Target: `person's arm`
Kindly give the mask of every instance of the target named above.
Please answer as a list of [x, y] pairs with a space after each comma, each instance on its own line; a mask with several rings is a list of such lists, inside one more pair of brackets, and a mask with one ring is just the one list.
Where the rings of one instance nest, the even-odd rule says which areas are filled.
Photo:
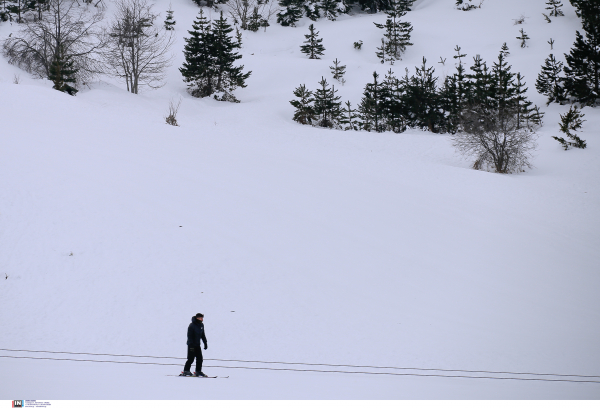
[[206, 351], [207, 347], [207, 340], [205, 334], [205, 333], [203, 330], [202, 339], [204, 343], [204, 348]]

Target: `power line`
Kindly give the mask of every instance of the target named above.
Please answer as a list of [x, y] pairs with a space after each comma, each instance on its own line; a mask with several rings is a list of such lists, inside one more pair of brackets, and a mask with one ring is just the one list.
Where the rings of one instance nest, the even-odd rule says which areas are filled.
[[[283, 371], [302, 372], [332, 373], [355, 374], [402, 376], [427, 377], [450, 378], [482, 379], [505, 380], [530, 381], [555, 382], [588, 383], [593, 383], [600, 384], [600, 381], [588, 380], [555, 379], [543, 378], [529, 378], [507, 377], [476, 376], [456, 375], [434, 374], [398, 373], [358, 371], [323, 370], [262, 367], [225, 366], [213, 365], [207, 365], [204, 367], [217, 368], [242, 369], [255, 370]], [[146, 362], [123, 361], [80, 359], [59, 358], [41, 357], [17, 356], [8, 356], [0, 355], [0, 358], [29, 359], [42, 360], [67, 361], [105, 363], [122, 364], [153, 365], [168, 366], [179, 366], [182, 364], [168, 363]]]
[[[475, 370], [444, 369], [428, 368], [403, 367], [383, 366], [357, 365], [332, 364], [318, 363], [283, 362], [273, 361], [247, 360], [223, 359], [204, 359], [204, 361], [236, 362], [245, 363], [275, 364], [288, 365], [322, 366], [327, 367], [369, 368], [372, 369], [387, 369], [402, 370], [425, 371], [454, 372], [472, 373], [518, 375], [545, 376], [567, 377], [588, 378], [600, 378], [600, 376], [589, 375], [571, 374], [532, 373], [528, 372], [489, 371]], [[1, 351], [27, 352], [38, 353], [66, 354], [77, 355], [111, 356], [116, 357], [150, 358], [159, 359], [168, 359], [185, 360], [185, 358], [179, 357], [149, 356], [122, 354], [91, 353], [75, 352], [53, 351], [26, 350], [7, 349], [0, 348]]]
[[[555, 382], [590, 383], [600, 384], [600, 381], [586, 380], [578, 380], [538, 378], [497, 377], [485, 376], [473, 376], [455, 375], [433, 374], [397, 373], [358, 371], [325, 370], [303, 369], [280, 368], [264, 367], [254, 367], [232, 366], [207, 365], [204, 367], [215, 368], [244, 369], [253, 370], [287, 371], [300, 372], [334, 373], [355, 374], [380, 375], [401, 376], [431, 377], [452, 378], [482, 379], [505, 380], [532, 381]], [[179, 366], [182, 364], [168, 363], [142, 362], [101, 360], [75, 359], [40, 357], [18, 356], [6, 356], [0, 355], [0, 358], [30, 359], [43, 360], [68, 361], [105, 363], [128, 364], [150, 365], [173, 366]]]

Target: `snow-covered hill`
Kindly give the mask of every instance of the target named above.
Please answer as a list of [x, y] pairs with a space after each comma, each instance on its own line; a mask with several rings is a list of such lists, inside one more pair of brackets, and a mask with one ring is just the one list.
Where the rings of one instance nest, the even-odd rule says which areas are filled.
[[[357, 102], [373, 71], [387, 72], [374, 55], [382, 34], [371, 22], [385, 22], [385, 14], [362, 14], [315, 22], [327, 48], [323, 60], [308, 60], [299, 50], [310, 21], [305, 19], [295, 28], [273, 25], [264, 32], [245, 32], [241, 63], [252, 73], [236, 104], [189, 97], [178, 70], [183, 61], [182, 47], [198, 8], [189, 0], [172, 1], [176, 22], [175, 59], [164, 88], [132, 95], [113, 79], [101, 78], [74, 97], [52, 90], [49, 81], [37, 79], [0, 59], [0, 348], [185, 357], [186, 326], [195, 312], [204, 312], [209, 347], [204, 358], [499, 371], [600, 375], [600, 267], [600, 149], [600, 109], [585, 108], [584, 138], [589, 148], [564, 152], [551, 136], [557, 134], [559, 117], [568, 107], [548, 106], [531, 171], [517, 175], [499, 175], [470, 169], [471, 163], [455, 153], [447, 136], [418, 131], [379, 134], [318, 129], [293, 123], [292, 90], [302, 82], [315, 89], [322, 75], [332, 82], [329, 66], [336, 57], [347, 66], [346, 85], [339, 88], [343, 99]], [[0, 358], [0, 399], [26, 398], [33, 399], [273, 399], [600, 398], [600, 384], [264, 371], [205, 367], [205, 371], [231, 378], [191, 385], [190, 380], [164, 376], [181, 371], [179, 367]], [[470, 60], [477, 53], [490, 63], [507, 41], [512, 69], [525, 75], [531, 100], [543, 107], [546, 98], [535, 93], [534, 81], [554, 39], [555, 55], [569, 51], [580, 23], [567, 1], [564, 17], [547, 24], [542, 17], [545, 0], [487, 0], [481, 9], [461, 13], [450, 0], [418, 0], [407, 18], [414, 24], [413, 47], [391, 68], [399, 75], [428, 58], [440, 77], [453, 71], [454, 46], [460, 45]], [[178, 128], [163, 123], [170, 99], [182, 97]], [[519, 49], [517, 18], [523, 15], [530, 47]], [[0, 40], [18, 28], [1, 23]], [[155, 10], [167, 10], [169, 1], [157, 0]], [[33, 354], [3, 351], [0, 355], [29, 356]], [[359, 52], [351, 44], [360, 39], [365, 43]], [[206, 360], [205, 366], [225, 364]]]

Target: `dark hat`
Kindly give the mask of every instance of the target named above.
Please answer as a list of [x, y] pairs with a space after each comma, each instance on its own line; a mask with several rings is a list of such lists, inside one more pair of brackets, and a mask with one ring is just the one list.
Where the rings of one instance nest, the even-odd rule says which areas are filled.
[[195, 317], [197, 318], [202, 317], [203, 319], [204, 315], [200, 313], [197, 313]]

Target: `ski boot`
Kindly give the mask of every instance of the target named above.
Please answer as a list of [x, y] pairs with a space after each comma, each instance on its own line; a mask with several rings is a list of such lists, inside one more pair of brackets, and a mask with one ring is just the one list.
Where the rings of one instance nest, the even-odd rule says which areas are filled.
[[180, 375], [181, 376], [192, 376], [195, 374], [193, 374], [189, 371], [182, 371]]
[[194, 372], [194, 376], [199, 377], [207, 377], [207, 375], [202, 372]]

